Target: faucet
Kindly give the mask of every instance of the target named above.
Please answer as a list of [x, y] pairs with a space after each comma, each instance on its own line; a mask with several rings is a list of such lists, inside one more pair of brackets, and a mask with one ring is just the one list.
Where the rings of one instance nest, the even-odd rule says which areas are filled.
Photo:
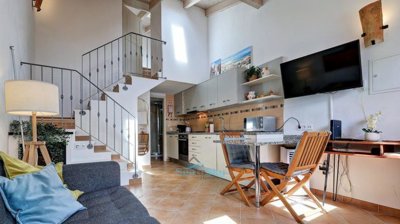
[[221, 123], [222, 128], [222, 132], [223, 131], [227, 130], [225, 128], [225, 124], [224, 117], [221, 117], [220, 115], [219, 120], [220, 118], [222, 125]]

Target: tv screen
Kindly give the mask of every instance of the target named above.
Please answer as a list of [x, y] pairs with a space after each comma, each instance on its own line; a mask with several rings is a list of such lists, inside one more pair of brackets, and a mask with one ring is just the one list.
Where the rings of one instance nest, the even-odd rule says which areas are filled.
[[282, 80], [285, 98], [291, 98], [321, 93], [332, 92], [347, 89], [361, 87], [363, 86], [359, 40], [351, 42], [316, 53], [281, 64]]

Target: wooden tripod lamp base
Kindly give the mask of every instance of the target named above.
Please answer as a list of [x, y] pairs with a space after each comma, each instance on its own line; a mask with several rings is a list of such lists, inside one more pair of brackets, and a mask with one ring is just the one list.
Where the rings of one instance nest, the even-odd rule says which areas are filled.
[[38, 151], [39, 149], [41, 153], [46, 164], [47, 165], [51, 163], [51, 159], [46, 146], [45, 142], [26, 142], [25, 145], [25, 151], [23, 155], [23, 161], [24, 161], [32, 165], [36, 166], [38, 162]]
[[[33, 165], [37, 165], [37, 150], [40, 150], [47, 165], [52, 162], [51, 161], [48, 151], [44, 142], [37, 141], [37, 115], [44, 116], [54, 116], [59, 114], [60, 105], [59, 104], [59, 91], [57, 86], [49, 83], [31, 80], [13, 80], [11, 81], [6, 81], [4, 86], [5, 92], [5, 104], [6, 112], [12, 115], [27, 116], [32, 116], [32, 142], [25, 142], [25, 150], [23, 160]], [[36, 2], [42, 2], [41, 0]]]

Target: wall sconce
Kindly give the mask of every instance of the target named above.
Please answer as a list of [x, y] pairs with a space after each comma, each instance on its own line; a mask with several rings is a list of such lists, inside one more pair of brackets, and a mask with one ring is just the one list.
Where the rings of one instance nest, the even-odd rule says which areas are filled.
[[377, 43], [380, 43], [384, 41], [384, 35], [383, 30], [388, 28], [388, 25], [383, 25], [383, 21], [382, 4], [381, 0], [377, 1], [369, 4], [362, 8], [359, 12], [363, 32], [364, 33], [360, 36], [364, 38], [364, 44], [366, 48]]
[[41, 7], [43, 0], [32, 0], [32, 7], [36, 8], [38, 13], [39, 12], [41, 11]]

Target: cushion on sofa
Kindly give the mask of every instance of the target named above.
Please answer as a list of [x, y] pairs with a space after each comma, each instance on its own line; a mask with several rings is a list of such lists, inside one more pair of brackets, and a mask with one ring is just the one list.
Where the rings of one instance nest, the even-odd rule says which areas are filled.
[[12, 213], [19, 223], [58, 223], [62, 222], [78, 211], [85, 208], [73, 198], [69, 191], [64, 187], [53, 164], [51, 164], [41, 169], [43, 170], [30, 174], [20, 175], [11, 180], [4, 177], [0, 177], [0, 193], [8, 210]]
[[[5, 206], [5, 204], [1, 196], [0, 199], [0, 218], [1, 216], [0, 223], [3, 224], [14, 224], [16, 223], [14, 219], [11, 214]], [[3, 168], [3, 162], [4, 161], [0, 160], [0, 176], [6, 177], [4, 176], [6, 176], [5, 172]]]
[[130, 223], [151, 224], [159, 223], [158, 221], [150, 216], [146, 209], [141, 203], [129, 190], [120, 186], [111, 188], [83, 194], [78, 200], [80, 202], [88, 209], [77, 213], [64, 223], [91, 223], [96, 224], [109, 223], [113, 223], [117, 224], [121, 223]]

